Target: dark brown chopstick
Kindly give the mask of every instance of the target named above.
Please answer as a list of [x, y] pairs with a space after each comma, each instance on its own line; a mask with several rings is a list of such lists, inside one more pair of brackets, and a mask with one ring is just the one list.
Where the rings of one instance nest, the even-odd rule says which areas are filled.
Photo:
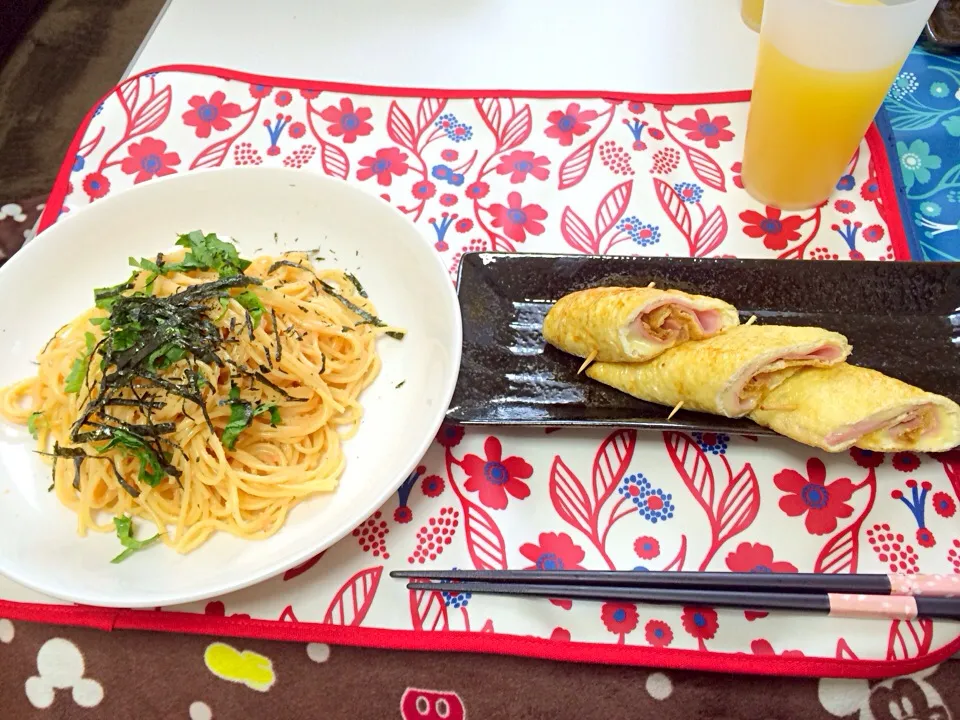
[[391, 577], [404, 579], [445, 580], [510, 584], [514, 583], [598, 587], [691, 589], [696, 590], [771, 592], [805, 594], [843, 593], [850, 594], [947, 596], [960, 595], [960, 575], [903, 575], [869, 574], [840, 575], [811, 573], [754, 573], [639, 571], [548, 571], [526, 570], [485, 571], [453, 570], [393, 571]]
[[840, 617], [861, 617], [908, 620], [920, 617], [960, 620], [960, 599], [941, 597], [916, 597], [908, 595], [829, 593], [801, 593], [690, 589], [686, 588], [626, 587], [600, 585], [582, 586], [555, 584], [543, 584], [476, 582], [430, 582], [417, 581], [408, 583], [407, 588], [416, 591], [432, 590], [456, 595], [465, 593], [586, 600], [740, 608], [745, 609], [767, 609], [811, 612]]

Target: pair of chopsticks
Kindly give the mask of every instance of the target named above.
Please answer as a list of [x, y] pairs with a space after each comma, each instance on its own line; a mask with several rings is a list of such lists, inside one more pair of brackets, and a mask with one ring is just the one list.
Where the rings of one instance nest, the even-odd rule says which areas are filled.
[[429, 589], [452, 594], [462, 593], [591, 600], [812, 612], [833, 616], [909, 620], [919, 617], [960, 620], [960, 575], [896, 575], [874, 574], [840, 575], [778, 573], [599, 571], [428, 571], [393, 571], [391, 577], [410, 580], [407, 589], [421, 591]]

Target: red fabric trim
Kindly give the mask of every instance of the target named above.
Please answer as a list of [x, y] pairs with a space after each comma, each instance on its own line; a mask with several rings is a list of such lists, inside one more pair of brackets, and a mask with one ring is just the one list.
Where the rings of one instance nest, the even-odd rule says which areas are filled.
[[[562, 661], [626, 665], [642, 665], [681, 669], [774, 675], [876, 678], [912, 673], [938, 663], [960, 651], [960, 637], [932, 653], [914, 659], [894, 661], [780, 657], [594, 643], [562, 642], [520, 636], [475, 632], [448, 632], [434, 633], [341, 626], [327, 624], [218, 617], [175, 611], [141, 611], [17, 602], [0, 600], [0, 614], [8, 618], [49, 624], [86, 626], [103, 630], [134, 629], [305, 642], [319, 642], [390, 649], [472, 652], [514, 655]], [[320, 89], [340, 92], [399, 97], [431, 97], [464, 98], [487, 97], [574, 98], [608, 98], [670, 104], [701, 104], [749, 101], [750, 91], [674, 95], [584, 91], [443, 90], [424, 88], [401, 88], [276, 78], [200, 65], [167, 65], [145, 72], [189, 72], [215, 75], [229, 80], [302, 89]], [[887, 161], [876, 165], [882, 195], [891, 215], [887, 220], [896, 259], [910, 260], [905, 230], [899, 220], [899, 205], [883, 140], [876, 126], [871, 126], [866, 138], [873, 156]], [[66, 195], [73, 161], [99, 102], [86, 115], [70, 145], [38, 227], [41, 231], [55, 222]]]
[[762, 675], [860, 678], [882, 678], [913, 673], [944, 661], [960, 650], [960, 638], [922, 657], [895, 661], [801, 658], [579, 642], [561, 642], [538, 638], [482, 632], [420, 632], [343, 626], [317, 623], [278, 621], [211, 616], [175, 611], [121, 610], [0, 601], [0, 614], [10, 619], [59, 625], [74, 625], [106, 630], [145, 630], [299, 642], [315, 642], [396, 650], [472, 652], [521, 656], [558, 661], [640, 666]]
[[866, 139], [872, 158], [883, 159], [883, 162], [874, 162], [881, 196], [884, 202], [884, 210], [883, 214], [888, 226], [889, 236], [895, 259], [905, 261], [913, 260], [900, 210], [900, 204], [886, 147], [883, 137], [875, 124], [871, 124], [866, 135]]

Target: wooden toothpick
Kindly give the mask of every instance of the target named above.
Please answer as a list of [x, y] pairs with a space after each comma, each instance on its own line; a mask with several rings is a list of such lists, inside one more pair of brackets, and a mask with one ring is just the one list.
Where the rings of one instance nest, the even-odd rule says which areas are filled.
[[685, 402], [681, 401], [675, 406], [667, 418], [668, 421], [672, 419], [677, 412], [683, 407], [684, 403]]
[[594, 361], [598, 354], [598, 352], [595, 348], [588, 356], [583, 363], [579, 369], [577, 375], [582, 374], [587, 367]]
[[757, 317], [753, 314], [744, 325], [744, 326], [748, 326], [752, 325], [757, 321]]

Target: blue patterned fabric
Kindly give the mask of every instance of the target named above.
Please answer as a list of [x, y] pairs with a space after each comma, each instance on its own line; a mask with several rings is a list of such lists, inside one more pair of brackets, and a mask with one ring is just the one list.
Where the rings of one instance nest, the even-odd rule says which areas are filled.
[[932, 54], [918, 47], [912, 52], [886, 98], [883, 110], [878, 117], [878, 125], [886, 137], [895, 179], [899, 186], [904, 223], [914, 259], [953, 261], [960, 259], [960, 58]]

